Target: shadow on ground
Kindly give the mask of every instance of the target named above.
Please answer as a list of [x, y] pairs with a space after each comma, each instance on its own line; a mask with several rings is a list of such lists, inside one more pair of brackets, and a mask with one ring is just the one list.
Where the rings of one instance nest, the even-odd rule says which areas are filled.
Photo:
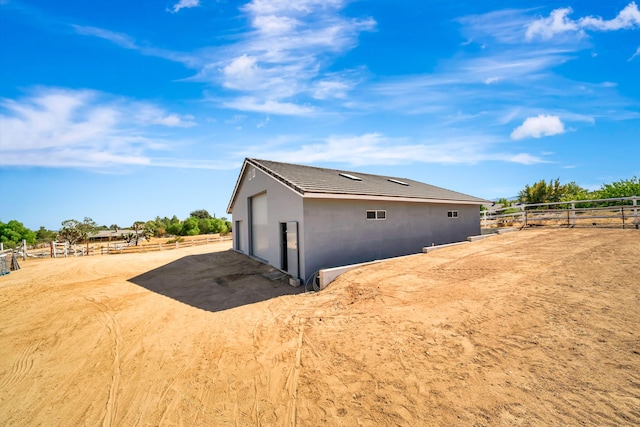
[[188, 256], [130, 279], [129, 281], [152, 291], [201, 309], [213, 312], [229, 309], [266, 300], [284, 295], [303, 293], [303, 287], [294, 288], [289, 285], [287, 276], [270, 266], [261, 263], [239, 253], [230, 251]]

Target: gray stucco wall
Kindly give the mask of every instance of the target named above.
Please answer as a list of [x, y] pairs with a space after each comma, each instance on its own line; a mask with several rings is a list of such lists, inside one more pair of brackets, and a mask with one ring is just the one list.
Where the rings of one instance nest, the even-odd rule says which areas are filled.
[[236, 221], [240, 221], [240, 229], [233, 232], [239, 234], [240, 246], [234, 248], [252, 256], [250, 250], [249, 199], [254, 196], [266, 192], [267, 198], [268, 224], [268, 248], [266, 261], [270, 264], [279, 268], [281, 264], [281, 253], [280, 246], [281, 242], [280, 229], [280, 222], [295, 221], [299, 222], [299, 233], [301, 237], [303, 228], [302, 224], [303, 210], [302, 198], [283, 184], [256, 168], [254, 177], [248, 180], [248, 174], [252, 173], [253, 167], [249, 166], [245, 169], [245, 174], [242, 178], [232, 210], [232, 218], [235, 227]]
[[[421, 252], [423, 247], [466, 240], [468, 236], [480, 234], [480, 224], [479, 207], [475, 205], [459, 205], [420, 203], [317, 199], [305, 199], [304, 204], [304, 275], [310, 275], [318, 269], [417, 253]], [[386, 220], [366, 220], [366, 210], [386, 210]], [[447, 218], [447, 211], [455, 210], [459, 213], [457, 218]]]

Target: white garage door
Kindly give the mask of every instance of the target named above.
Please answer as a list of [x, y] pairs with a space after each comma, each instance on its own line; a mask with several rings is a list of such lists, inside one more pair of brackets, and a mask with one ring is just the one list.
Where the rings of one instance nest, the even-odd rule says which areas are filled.
[[251, 198], [251, 253], [253, 255], [266, 260], [268, 259], [268, 228], [267, 205], [267, 194], [265, 193]]

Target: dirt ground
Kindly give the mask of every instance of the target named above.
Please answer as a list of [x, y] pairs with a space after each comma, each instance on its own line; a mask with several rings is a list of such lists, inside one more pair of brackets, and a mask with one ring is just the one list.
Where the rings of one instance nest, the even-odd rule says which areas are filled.
[[480, 241], [359, 268], [342, 276], [320, 293], [282, 295], [297, 292], [268, 268], [228, 250], [229, 242], [155, 253], [29, 261], [22, 263], [22, 269], [0, 278], [0, 426], [59, 425], [148, 426], [167, 425], [353, 426], [358, 425], [480, 425], [640, 425], [640, 233], [636, 230], [588, 229], [537, 229], [504, 234]]

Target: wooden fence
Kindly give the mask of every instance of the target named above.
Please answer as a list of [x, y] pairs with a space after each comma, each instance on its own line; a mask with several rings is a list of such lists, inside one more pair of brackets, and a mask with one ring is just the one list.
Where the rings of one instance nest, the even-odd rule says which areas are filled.
[[199, 239], [192, 239], [181, 242], [169, 243], [156, 243], [158, 244], [149, 243], [144, 245], [134, 246], [130, 246], [123, 242], [117, 242], [111, 243], [105, 246], [100, 246], [99, 249], [101, 255], [151, 252], [176, 249], [180, 248], [197, 246], [231, 240], [232, 236], [222, 236], [220, 237], [211, 237]]
[[523, 204], [491, 211], [481, 211], [481, 227], [487, 229], [505, 227], [550, 226], [573, 227], [590, 227], [639, 228], [640, 222], [639, 214], [640, 206], [639, 202], [640, 196], [620, 198], [572, 201], [536, 204]]
[[67, 243], [51, 242], [48, 248], [27, 248], [26, 241], [15, 250], [15, 254], [25, 260], [28, 258], [52, 258], [118, 254], [137, 253], [142, 253], [182, 248], [209, 244], [231, 240], [232, 235], [216, 237], [205, 237], [198, 239], [191, 239], [173, 243], [147, 243], [136, 246], [130, 245], [123, 241], [106, 243], [106, 245], [90, 244], [77, 244], [71, 245]]

